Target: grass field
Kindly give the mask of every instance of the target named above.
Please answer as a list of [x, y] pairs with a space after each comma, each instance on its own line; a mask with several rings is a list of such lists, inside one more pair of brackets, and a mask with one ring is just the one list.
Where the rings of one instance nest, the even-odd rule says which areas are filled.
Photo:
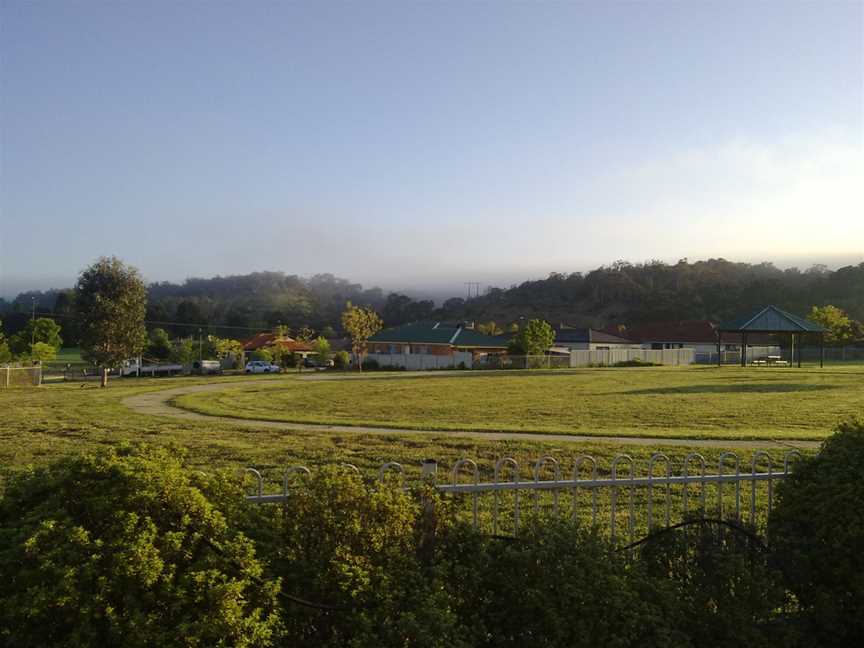
[[[312, 398], [319, 416], [328, 411], [346, 417], [344, 399], [374, 389], [383, 403], [386, 393], [391, 393], [389, 408], [434, 407], [436, 402], [447, 404], [441, 393], [441, 380], [450, 392], [486, 390], [504, 397], [511, 392], [501, 382], [513, 381], [509, 389], [519, 393], [535, 382], [539, 385], [570, 379], [585, 384], [591, 376], [581, 371], [571, 375], [431, 378], [301, 382], [293, 376], [261, 381], [254, 389], [231, 390], [232, 383], [249, 377], [114, 380], [108, 390], [76, 383], [0, 391], [0, 474], [47, 462], [57, 457], [124, 443], [141, 442], [168, 445], [187, 451], [191, 465], [203, 468], [256, 466], [277, 473], [275, 469], [295, 462], [313, 465], [350, 461], [371, 472], [385, 461], [396, 460], [415, 468], [424, 457], [433, 457], [447, 465], [459, 457], [472, 457], [485, 462], [484, 470], [499, 456], [514, 455], [524, 464], [546, 453], [566, 458], [584, 452], [607, 458], [624, 451], [641, 461], [661, 449], [680, 462], [688, 449], [657, 446], [627, 447], [599, 441], [595, 444], [472, 439], [430, 434], [392, 436], [329, 432], [315, 429], [291, 431], [219, 420], [193, 421], [135, 413], [120, 403], [125, 396], [173, 387], [221, 381], [227, 390], [214, 401], [221, 408], [226, 398], [250, 399], [256, 392], [263, 407], [269, 408], [287, 397]], [[598, 392], [609, 388], [608, 384], [623, 380], [620, 372], [595, 372]], [[410, 404], [404, 390], [419, 390], [416, 404]], [[330, 393], [342, 395], [332, 407], [323, 397]], [[710, 460], [716, 459], [719, 450], [705, 448], [703, 454]], [[536, 416], [527, 408], [518, 414], [522, 421]], [[861, 375], [848, 372], [833, 379], [844, 381]], [[852, 396], [843, 411], [854, 411], [856, 401]], [[827, 433], [831, 425], [825, 420], [819, 434]], [[465, 418], [468, 423], [479, 420], [476, 416]], [[463, 407], [472, 399], [462, 398]], [[647, 380], [647, 374], [634, 379]], [[787, 394], [791, 403], [797, 397]], [[851, 389], [847, 386], [830, 392]]]
[[[371, 478], [384, 461], [401, 461], [409, 475], [418, 475], [422, 458], [438, 459], [442, 481], [457, 458], [470, 457], [480, 463], [480, 480], [491, 480], [494, 461], [508, 455], [520, 461], [520, 479], [531, 479], [532, 462], [547, 453], [561, 459], [563, 476], [569, 476], [576, 455], [591, 454], [599, 460], [599, 475], [609, 475], [611, 457], [622, 452], [633, 457], [636, 475], [646, 474], [647, 460], [654, 452], [665, 452], [679, 473], [684, 458], [693, 448], [655, 444], [634, 447], [601, 440], [589, 443], [522, 440], [491, 440], [429, 434], [382, 435], [321, 430], [288, 430], [227, 419], [189, 420], [131, 412], [121, 401], [128, 396], [170, 388], [220, 383], [225, 390], [181, 398], [186, 404], [226, 414], [293, 419], [294, 407], [309, 407], [305, 415], [312, 419], [411, 425], [448, 424], [464, 428], [556, 429], [586, 431], [709, 435], [687, 416], [740, 402], [761, 424], [747, 429], [756, 437], [791, 429], [798, 436], [825, 436], [837, 419], [861, 411], [862, 368], [818, 373], [722, 370], [590, 370], [549, 374], [475, 374], [413, 378], [380, 375], [342, 380], [298, 380], [296, 375], [256, 380], [254, 387], [237, 385], [250, 380], [248, 376], [209, 378], [139, 379], [114, 380], [108, 389], [72, 383], [0, 391], [0, 488], [9, 474], [68, 455], [130, 443], [166, 445], [186, 454], [191, 467], [200, 470], [258, 468], [264, 473], [270, 491], [278, 489], [284, 467], [300, 463], [312, 467], [350, 461]], [[798, 428], [781, 427], [769, 409], [780, 407]], [[711, 467], [716, 465], [722, 448], [699, 448]], [[780, 468], [785, 448], [770, 450], [775, 470]], [[738, 448], [746, 472], [754, 451]], [[481, 517], [488, 521], [491, 498], [480, 501]], [[503, 411], [497, 415], [485, 399], [499, 403]], [[677, 411], [695, 397], [688, 414]], [[764, 518], [764, 492], [756, 511]], [[562, 494], [562, 506], [570, 506], [570, 494]], [[600, 512], [608, 511], [607, 497], [601, 499]], [[590, 508], [587, 499], [580, 504], [585, 515]], [[723, 498], [731, 506], [732, 489]], [[463, 515], [471, 510], [466, 499]], [[653, 496], [659, 505], [662, 491]], [[716, 492], [708, 489], [709, 503]], [[505, 499], [504, 510], [513, 508]]]
[[632, 436], [737, 439], [821, 439], [841, 420], [864, 413], [864, 365], [824, 368], [657, 368], [603, 369], [522, 373], [505, 372], [415, 376], [370, 374], [366, 377], [347, 380], [299, 380], [230, 387], [222, 391], [178, 396], [173, 404], [199, 413], [239, 418], [292, 422], [374, 426], [424, 430], [483, 430]]

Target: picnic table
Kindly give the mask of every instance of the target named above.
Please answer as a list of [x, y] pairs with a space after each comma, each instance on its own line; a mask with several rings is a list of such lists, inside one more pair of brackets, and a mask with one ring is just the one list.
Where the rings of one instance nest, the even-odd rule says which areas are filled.
[[769, 355], [764, 359], [757, 359], [752, 361], [752, 364], [758, 366], [787, 366], [789, 365], [788, 361], [783, 360], [781, 356], [777, 355]]

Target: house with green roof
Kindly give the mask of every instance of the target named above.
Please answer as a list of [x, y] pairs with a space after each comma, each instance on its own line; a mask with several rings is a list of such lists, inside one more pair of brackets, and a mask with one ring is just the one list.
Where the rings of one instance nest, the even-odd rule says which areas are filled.
[[463, 366], [470, 367], [476, 362], [486, 360], [491, 355], [498, 355], [506, 353], [508, 340], [502, 336], [492, 336], [483, 334], [463, 324], [451, 324], [439, 322], [419, 322], [382, 330], [368, 339], [368, 359], [376, 360], [380, 365], [396, 366], [408, 369], [426, 369]]

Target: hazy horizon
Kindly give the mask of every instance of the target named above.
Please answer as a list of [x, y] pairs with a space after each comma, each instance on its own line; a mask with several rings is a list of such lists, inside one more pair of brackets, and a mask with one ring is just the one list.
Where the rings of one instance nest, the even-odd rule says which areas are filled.
[[[481, 295], [489, 287], [504, 288], [527, 281], [547, 278], [551, 272], [587, 272], [600, 266], [611, 264], [611, 260], [604, 264], [566, 268], [553, 268], [520, 274], [516, 270], [481, 273], [456, 277], [451, 280], [444, 278], [433, 279], [420, 276], [413, 278], [382, 277], [378, 280], [371, 278], [348, 276], [331, 273], [340, 278], [361, 284], [366, 288], [380, 287], [385, 293], [397, 292], [416, 297], [433, 298], [439, 301], [448, 297], [465, 297], [468, 289], [465, 282], [478, 282]], [[864, 253], [857, 255], [843, 255], [778, 259], [757, 258], [747, 259], [736, 259], [720, 256], [731, 262], [757, 263], [768, 262], [781, 269], [796, 267], [803, 271], [815, 265], [824, 265], [831, 270], [850, 265], [864, 264]], [[21, 279], [0, 277], [0, 298], [11, 299], [23, 292], [34, 290], [42, 291], [69, 288], [75, 285], [77, 274], [65, 278]], [[329, 273], [326, 269], [310, 273], [300, 273], [275, 266], [252, 268], [244, 272], [205, 274], [195, 274], [182, 277], [165, 277], [155, 278], [139, 267], [147, 284], [164, 281], [179, 284], [191, 278], [207, 279], [218, 275], [225, 276], [231, 274], [245, 275], [255, 272], [275, 271], [307, 278], [317, 274]], [[647, 259], [622, 259], [634, 263], [644, 263]], [[681, 257], [693, 262], [707, 259], [691, 257]], [[677, 262], [677, 259], [658, 259], [671, 264]]]
[[764, 3], [362, 3], [185, 4], [33, 3], [10, 0], [0, 6], [0, 88], [0, 294], [71, 285], [78, 271], [101, 255], [118, 255], [153, 281], [240, 274], [269, 268], [303, 276], [324, 272], [388, 290], [461, 295], [468, 280], [502, 287], [557, 271], [584, 271], [612, 261], [717, 257], [806, 267], [815, 262], [837, 267], [864, 257], [864, 3]]

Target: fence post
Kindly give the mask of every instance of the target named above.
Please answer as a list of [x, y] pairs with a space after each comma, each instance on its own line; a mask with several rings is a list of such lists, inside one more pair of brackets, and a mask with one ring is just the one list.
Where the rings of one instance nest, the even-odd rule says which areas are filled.
[[6, 367], [6, 372], [5, 387], [8, 389], [10, 385], [11, 369], [11, 367]]

